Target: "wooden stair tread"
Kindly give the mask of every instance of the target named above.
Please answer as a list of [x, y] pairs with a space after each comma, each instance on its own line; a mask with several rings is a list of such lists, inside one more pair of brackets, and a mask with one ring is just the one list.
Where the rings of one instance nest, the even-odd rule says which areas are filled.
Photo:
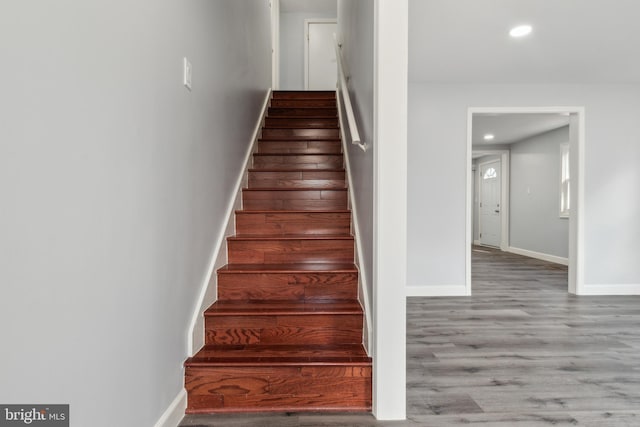
[[282, 240], [352, 240], [355, 238], [350, 234], [298, 234], [274, 235], [242, 234], [244, 235], [236, 235], [227, 237], [227, 240], [232, 241], [259, 240], [263, 241]]
[[328, 188], [306, 187], [263, 187], [265, 188], [257, 187], [253, 187], [251, 188], [243, 188], [242, 191], [246, 191], [250, 192], [255, 191], [347, 191], [347, 188]]
[[289, 214], [326, 214], [347, 213], [351, 213], [351, 211], [347, 209], [337, 209], [333, 210], [319, 210], [315, 211], [301, 210], [254, 210], [250, 211], [244, 210], [236, 210], [235, 213], [238, 214], [272, 214], [276, 215]]
[[218, 300], [203, 313], [205, 346], [185, 361], [185, 387], [188, 394], [187, 413], [267, 412], [313, 411], [328, 412], [370, 412], [372, 405], [372, 361], [363, 345], [364, 310], [358, 299], [358, 268], [354, 263], [355, 245], [348, 202], [347, 179], [335, 91], [274, 91], [247, 177], [247, 188], [242, 189], [242, 208], [235, 211], [235, 235], [226, 238], [228, 264], [217, 270]]
[[366, 353], [361, 344], [328, 344], [324, 345], [207, 345], [184, 363], [188, 367], [220, 366], [243, 366], [278, 365], [283, 366], [316, 365], [371, 365], [371, 359]]
[[357, 267], [351, 263], [335, 263], [327, 262], [325, 263], [298, 263], [276, 264], [228, 264], [218, 269], [218, 273], [226, 274], [241, 273], [291, 273], [312, 272], [353, 273], [357, 272]]
[[296, 153], [284, 152], [280, 153], [262, 152], [258, 152], [253, 154], [255, 156], [266, 156], [264, 157], [283, 156], [283, 157], [292, 156], [343, 156], [343, 153], [327, 152], [307, 153], [301, 152], [303, 153]]
[[204, 312], [205, 317], [226, 316], [230, 315], [237, 316], [249, 316], [272, 315], [287, 316], [335, 314], [339, 315], [350, 314], [362, 314], [362, 308], [357, 300], [353, 300], [339, 301], [308, 302], [302, 301], [217, 301]]
[[259, 169], [251, 168], [247, 170], [250, 172], [282, 172], [286, 173], [291, 172], [299, 172], [306, 173], [310, 172], [314, 173], [319, 172], [345, 172], [344, 168], [329, 169], [325, 168], [319, 169], [321, 168], [315, 169], [302, 169], [298, 168], [294, 169], [278, 168], [269, 168]]

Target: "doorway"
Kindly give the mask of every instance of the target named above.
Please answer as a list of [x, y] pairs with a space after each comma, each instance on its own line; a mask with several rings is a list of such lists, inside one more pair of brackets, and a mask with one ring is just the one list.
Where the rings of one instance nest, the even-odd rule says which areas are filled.
[[501, 239], [501, 196], [502, 192], [501, 183], [501, 160], [492, 160], [479, 163], [479, 198], [478, 202], [479, 214], [479, 244], [494, 247], [500, 247]]
[[336, 20], [330, 19], [309, 19], [305, 21], [305, 51], [304, 62], [305, 90], [335, 90], [337, 83], [337, 63], [334, 42], [334, 35], [337, 31], [337, 24]]
[[[469, 108], [468, 113], [467, 142], [467, 175], [466, 294], [471, 296], [471, 259], [472, 243], [479, 243], [478, 236], [474, 239], [474, 204], [480, 196], [475, 196], [475, 187], [479, 190], [481, 185], [486, 185], [481, 198], [487, 198], [494, 206], [493, 213], [490, 206], [485, 206], [483, 232], [483, 244], [504, 249], [511, 248], [508, 217], [511, 203], [504, 201], [509, 189], [503, 185], [500, 189], [500, 198], [495, 193], [496, 181], [505, 182], [505, 177], [499, 175], [505, 168], [504, 156], [500, 164], [499, 159], [485, 158], [481, 165], [474, 158], [474, 118], [481, 115], [488, 116], [513, 115], [518, 117], [526, 115], [555, 115], [564, 118], [570, 153], [569, 162], [571, 179], [568, 184], [571, 210], [567, 223], [568, 246], [566, 262], [569, 268], [568, 293], [580, 294], [583, 288], [584, 252], [583, 239], [584, 191], [584, 107], [537, 107], [525, 108], [519, 107], [507, 108], [497, 107], [495, 108]], [[505, 149], [504, 145], [495, 143], [486, 146], [487, 151]], [[500, 229], [501, 235], [497, 238], [495, 230]], [[502, 223], [502, 227], [495, 227], [496, 222]], [[496, 200], [502, 200], [498, 208]], [[484, 234], [489, 226], [490, 234]], [[475, 162], [476, 171], [472, 170]], [[483, 182], [486, 174], [487, 182]], [[503, 209], [508, 211], [503, 215]], [[505, 184], [509, 185], [508, 178]], [[492, 135], [487, 139], [493, 139]]]

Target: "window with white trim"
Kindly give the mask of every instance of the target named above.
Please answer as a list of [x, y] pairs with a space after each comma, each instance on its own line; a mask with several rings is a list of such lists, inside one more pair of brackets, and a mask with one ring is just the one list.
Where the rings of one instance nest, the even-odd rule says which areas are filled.
[[569, 144], [565, 143], [560, 145], [561, 155], [560, 192], [560, 217], [564, 218], [568, 218], [570, 214], [570, 157]]

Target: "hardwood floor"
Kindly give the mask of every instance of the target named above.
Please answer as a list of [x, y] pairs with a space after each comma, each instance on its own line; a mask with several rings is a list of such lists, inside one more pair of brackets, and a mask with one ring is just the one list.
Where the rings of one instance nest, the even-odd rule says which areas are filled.
[[305, 414], [187, 416], [180, 426], [444, 426], [467, 425], [502, 426], [639, 426], [640, 420], [640, 297], [578, 297], [567, 294], [567, 267], [484, 248], [473, 248], [473, 297], [409, 298], [407, 326], [407, 420], [400, 422], [379, 422], [369, 415], [327, 415]]

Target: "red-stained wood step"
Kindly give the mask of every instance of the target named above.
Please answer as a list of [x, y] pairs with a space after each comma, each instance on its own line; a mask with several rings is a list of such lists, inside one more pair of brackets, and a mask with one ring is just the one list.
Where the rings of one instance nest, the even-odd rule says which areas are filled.
[[281, 264], [286, 262], [303, 263], [319, 263], [326, 262], [333, 263], [340, 262], [344, 263], [353, 262], [354, 254], [354, 240], [352, 236], [339, 235], [335, 236], [328, 235], [280, 236], [275, 237], [259, 236], [232, 236], [227, 239], [228, 260], [229, 264]]
[[272, 99], [333, 99], [335, 102], [336, 96], [336, 91], [297, 91], [272, 91]]
[[280, 171], [250, 170], [248, 177], [248, 184], [249, 188], [296, 188], [319, 189], [342, 189], [346, 188], [345, 173], [341, 171], [330, 170], [326, 171], [292, 171], [284, 170]]
[[313, 212], [305, 211], [236, 211], [235, 217], [236, 223], [236, 235], [265, 235], [270, 236], [285, 235], [350, 235], [351, 211], [343, 211], [317, 211]]
[[218, 284], [218, 300], [263, 301], [314, 301], [337, 300], [357, 300], [358, 284], [358, 272], [355, 265], [347, 263], [343, 264], [335, 263], [301, 263], [299, 264], [229, 264], [217, 270]]
[[255, 153], [253, 156], [253, 169], [334, 169], [343, 170], [343, 155], [334, 153], [299, 154], [271, 153]]
[[188, 393], [188, 413], [287, 411], [340, 411], [367, 412], [371, 410], [372, 364], [362, 345], [364, 314], [358, 300], [358, 271], [354, 263], [354, 240], [350, 232], [351, 217], [347, 207], [347, 190], [334, 91], [275, 91], [249, 175], [247, 188], [243, 189], [243, 210], [236, 211], [236, 235], [227, 239], [228, 264], [217, 271], [217, 301], [205, 313], [205, 347], [186, 361], [185, 387]]
[[307, 210], [311, 211], [326, 210], [342, 210], [347, 209], [347, 189], [330, 189], [326, 190], [310, 189], [287, 189], [283, 188], [269, 189], [243, 189], [243, 210]]
[[205, 342], [209, 345], [278, 345], [307, 344], [311, 345], [332, 344], [359, 344], [362, 340], [362, 309], [357, 301], [308, 302], [289, 301], [267, 302], [217, 301], [205, 313]]
[[309, 128], [313, 129], [332, 128], [338, 128], [338, 118], [314, 117], [265, 117], [265, 128], [285, 128], [304, 129]]
[[341, 142], [338, 140], [329, 140], [325, 141], [319, 140], [304, 141], [289, 140], [291, 141], [268, 140], [259, 140], [258, 145], [258, 153], [284, 153], [313, 154], [323, 153], [338, 154], [342, 152]]
[[271, 99], [271, 107], [278, 108], [305, 108], [309, 107], [314, 108], [326, 108], [324, 107], [336, 108], [336, 99]]
[[318, 140], [335, 139], [340, 138], [339, 129], [335, 128], [320, 128], [298, 129], [293, 128], [262, 128], [262, 139], [295, 140]]
[[187, 366], [185, 376], [185, 386], [189, 394], [187, 413], [263, 412], [310, 411], [362, 412], [371, 410], [371, 366], [365, 366], [361, 363], [344, 363], [325, 366], [312, 364], [307, 366], [298, 364], [288, 366], [283, 364], [265, 367], [261, 366]]
[[317, 108], [311, 107], [301, 107], [297, 108], [293, 107], [268, 107], [267, 117], [279, 117], [283, 116], [292, 117], [337, 117], [337, 107], [321, 107]]

